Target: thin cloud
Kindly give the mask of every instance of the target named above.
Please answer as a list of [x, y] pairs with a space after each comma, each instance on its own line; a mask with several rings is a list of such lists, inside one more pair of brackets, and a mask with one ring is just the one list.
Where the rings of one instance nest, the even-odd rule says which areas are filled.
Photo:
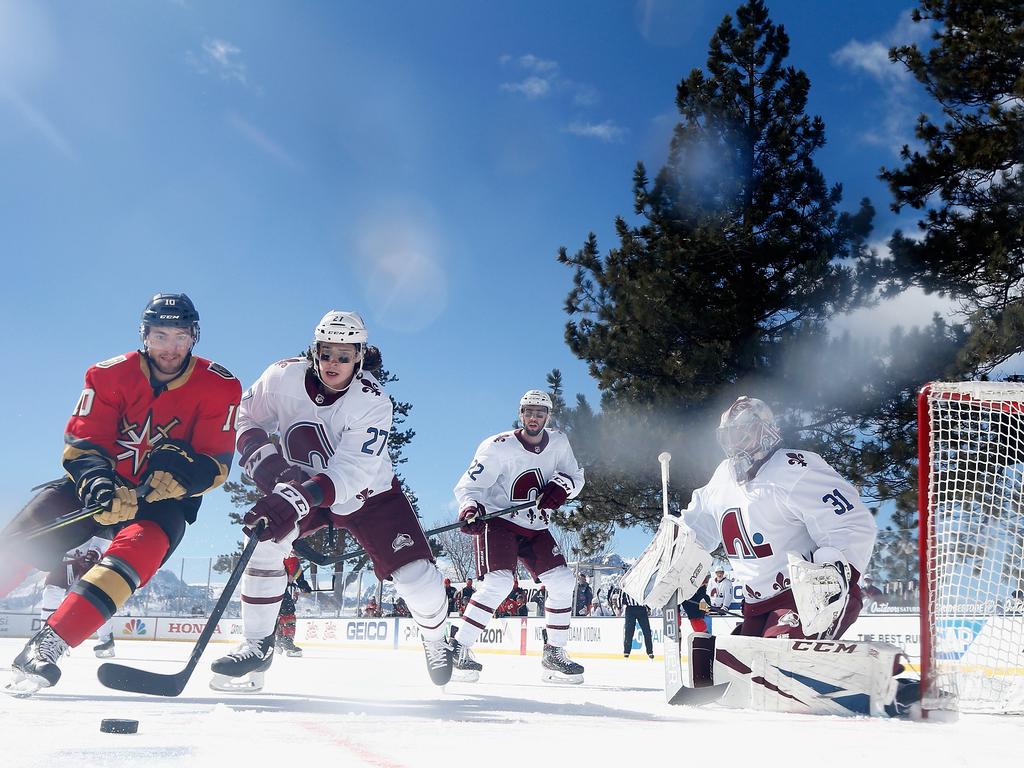
[[547, 95], [551, 90], [551, 85], [550, 81], [539, 77], [531, 76], [519, 82], [513, 83], [504, 83], [500, 85], [501, 90], [514, 93], [520, 93], [530, 100], [541, 98]]
[[904, 12], [893, 27], [876, 40], [864, 41], [852, 40], [831, 55], [832, 62], [840, 67], [865, 75], [877, 83], [883, 104], [874, 112], [881, 115], [880, 120], [861, 134], [861, 139], [866, 143], [887, 148], [897, 156], [903, 146], [914, 143], [913, 131], [919, 109], [912, 90], [915, 81], [902, 63], [889, 61], [889, 47], [920, 41], [930, 35], [930, 25], [913, 22], [909, 12]]
[[617, 125], [611, 120], [606, 120], [600, 123], [573, 122], [565, 129], [567, 133], [587, 138], [593, 138], [608, 143], [621, 142], [627, 130]]
[[13, 106], [16, 111], [33, 129], [62, 154], [69, 158], [74, 158], [74, 153], [69, 142], [46, 115], [25, 99], [15, 90], [0, 84], [0, 98], [4, 98]]
[[262, 131], [235, 113], [231, 112], [227, 116], [228, 123], [257, 148], [277, 161], [289, 168], [294, 169], [298, 167], [291, 155]]
[[187, 59], [192, 67], [200, 74], [216, 74], [222, 79], [228, 81], [235, 81], [244, 86], [249, 86], [249, 80], [246, 66], [241, 59], [241, 49], [229, 41], [219, 38], [206, 38], [202, 44], [202, 53], [197, 55], [190, 50], [187, 54]]

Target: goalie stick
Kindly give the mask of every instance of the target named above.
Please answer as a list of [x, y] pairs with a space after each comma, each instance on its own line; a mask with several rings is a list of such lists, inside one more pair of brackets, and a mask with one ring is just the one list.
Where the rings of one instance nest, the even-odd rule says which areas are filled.
[[[308, 561], [319, 566], [333, 565], [344, 561], [358, 558], [367, 553], [361, 548], [352, 550], [334, 556], [320, 552], [304, 542], [298, 539], [291, 544], [295, 552]], [[478, 517], [477, 521], [485, 522], [533, 506], [536, 501], [529, 501]], [[428, 539], [438, 534], [459, 528], [463, 523], [455, 522], [426, 531], [424, 534]]]
[[173, 674], [163, 674], [112, 663], [101, 664], [97, 672], [98, 679], [105, 687], [128, 692], [170, 697], [178, 696], [183, 690], [217, 627], [218, 622], [227, 607], [231, 597], [259, 541], [259, 535], [265, 527], [265, 521], [260, 520], [251, 533], [250, 539], [231, 574], [201, 633], [183, 670]]
[[[683, 684], [682, 667], [680, 655], [681, 645], [678, 608], [679, 602], [678, 591], [673, 593], [663, 610], [663, 646], [665, 670], [665, 684], [666, 700], [670, 705], [691, 706], [700, 706], [716, 702], [728, 691], [730, 684], [726, 683], [701, 687], [690, 687]], [[690, 665], [694, 663], [694, 659], [689, 659]]]

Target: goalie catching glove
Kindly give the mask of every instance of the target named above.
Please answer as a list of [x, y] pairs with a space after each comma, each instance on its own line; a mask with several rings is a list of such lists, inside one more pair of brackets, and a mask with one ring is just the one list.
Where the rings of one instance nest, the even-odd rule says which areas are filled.
[[791, 589], [803, 631], [808, 637], [825, 633], [827, 637], [838, 626], [845, 613], [849, 598], [851, 575], [851, 568], [844, 555], [835, 547], [822, 547], [813, 554], [813, 562], [808, 562], [795, 553], [788, 553]]
[[653, 609], [663, 607], [678, 588], [681, 600], [686, 600], [694, 595], [710, 572], [712, 557], [697, 541], [695, 532], [678, 518], [664, 516], [652, 542], [624, 575], [620, 587], [635, 600]]

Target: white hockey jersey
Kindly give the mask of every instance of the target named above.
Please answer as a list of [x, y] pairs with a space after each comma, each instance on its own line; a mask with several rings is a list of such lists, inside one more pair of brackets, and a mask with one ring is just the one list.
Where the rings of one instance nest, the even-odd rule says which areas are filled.
[[311, 475], [321, 473], [331, 479], [335, 490], [334, 513], [344, 515], [358, 510], [370, 495], [390, 490], [394, 475], [387, 444], [392, 424], [393, 410], [391, 400], [371, 374], [364, 372], [357, 375], [344, 395], [335, 400], [325, 399], [307, 385], [306, 371], [309, 365], [305, 359], [293, 358], [272, 364], [242, 396], [236, 424], [239, 435], [254, 427], [279, 436], [281, 453], [289, 463], [300, 466]]
[[[584, 484], [584, 471], [578, 464], [566, 435], [559, 430], [545, 429], [542, 443], [535, 447], [524, 444], [518, 437], [518, 430], [501, 433], [487, 438], [479, 446], [469, 467], [454, 488], [459, 511], [476, 502], [480, 504], [490, 513], [536, 499], [544, 485], [557, 473], [564, 475], [573, 487], [567, 498], [576, 498]], [[523, 528], [537, 530], [547, 528], [549, 521], [548, 511], [529, 507], [512, 513], [504, 518]]]
[[719, 581], [713, 577], [707, 585], [707, 591], [713, 607], [728, 609], [733, 600], [733, 582], [728, 576]]
[[790, 587], [787, 552], [795, 552], [809, 560], [817, 549], [828, 545], [841, 551], [853, 567], [864, 573], [872, 552], [877, 532], [875, 521], [854, 487], [844, 479], [818, 454], [801, 450], [779, 449], [764, 464], [753, 479], [743, 484], [737, 483], [727, 459], [719, 465], [707, 485], [694, 491], [690, 504], [683, 512], [684, 521], [694, 530], [701, 545], [711, 552], [721, 542], [731, 563], [732, 575], [743, 587], [745, 601], [752, 604], [771, 598]]

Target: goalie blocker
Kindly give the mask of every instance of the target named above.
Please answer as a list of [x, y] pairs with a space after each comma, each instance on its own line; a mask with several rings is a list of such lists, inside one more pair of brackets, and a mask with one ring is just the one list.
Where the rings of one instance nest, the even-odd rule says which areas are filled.
[[903, 669], [901, 648], [885, 643], [806, 639], [782, 639], [696, 633], [689, 636], [689, 682], [695, 689], [729, 682], [728, 689], [718, 702], [724, 706], [773, 712], [849, 716], [914, 717], [919, 713], [917, 680], [896, 677]]
[[678, 517], [664, 516], [652, 542], [624, 575], [621, 582], [621, 589], [637, 601], [655, 610], [664, 606], [678, 589], [680, 601], [690, 599], [709, 575], [712, 559], [710, 554], [697, 542], [695, 533]]

